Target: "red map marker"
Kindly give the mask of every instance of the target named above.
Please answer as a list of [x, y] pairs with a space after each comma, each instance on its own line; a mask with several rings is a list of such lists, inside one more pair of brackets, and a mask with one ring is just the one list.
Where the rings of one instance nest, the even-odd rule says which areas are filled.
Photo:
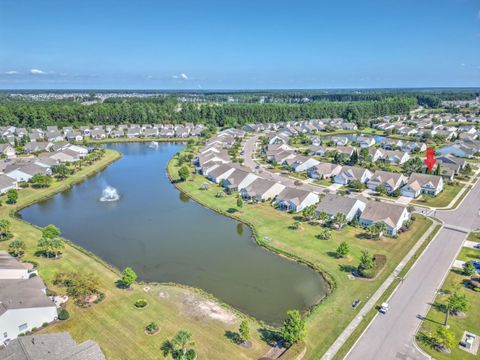
[[427, 153], [426, 151], [427, 156], [424, 162], [427, 167], [427, 169], [430, 173], [431, 172], [436, 162], [434, 148], [430, 147], [428, 148], [427, 149]]

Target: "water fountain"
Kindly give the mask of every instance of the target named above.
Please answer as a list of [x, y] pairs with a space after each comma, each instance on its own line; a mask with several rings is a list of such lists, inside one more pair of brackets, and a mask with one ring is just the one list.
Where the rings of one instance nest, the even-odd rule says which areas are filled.
[[117, 201], [121, 198], [120, 197], [116, 188], [109, 186], [107, 186], [103, 189], [102, 194], [102, 195], [99, 200], [102, 202], [110, 202]]
[[148, 147], [154, 149], [158, 149], [159, 145], [159, 143], [155, 141], [154, 141], [150, 142], [150, 143]]

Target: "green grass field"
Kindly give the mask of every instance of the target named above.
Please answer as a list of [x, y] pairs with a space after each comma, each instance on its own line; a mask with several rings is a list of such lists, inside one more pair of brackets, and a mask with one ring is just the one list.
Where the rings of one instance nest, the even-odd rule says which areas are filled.
[[412, 201], [412, 204], [416, 204], [421, 205], [433, 207], [447, 207], [450, 203], [465, 185], [461, 184], [457, 185], [446, 185], [443, 191], [438, 195], [434, 197], [430, 197], [426, 198], [423, 195], [421, 199]]
[[[335, 232], [331, 240], [320, 240], [315, 237], [320, 231], [319, 226], [303, 224], [301, 230], [292, 230], [288, 227], [295, 221], [294, 217], [298, 216], [275, 210], [270, 204], [245, 204], [240, 210], [236, 206], [236, 194], [220, 198], [214, 196], [221, 189], [216, 185], [211, 185], [208, 190], [201, 190], [201, 185], [207, 181], [199, 175], [192, 175], [191, 179], [176, 185], [199, 203], [222, 213], [228, 213], [228, 209], [237, 209], [231, 216], [254, 226], [257, 236], [257, 240], [266, 246], [302, 259], [323, 271], [334, 284], [335, 289], [310, 315], [307, 322], [308, 332], [306, 343], [308, 347], [306, 358], [315, 360], [324, 353], [354, 316], [358, 310], [352, 310], [351, 305], [356, 298], [361, 299], [364, 305], [367, 298], [373, 294], [378, 287], [398, 264], [408, 251], [431, 225], [432, 221], [418, 215], [410, 231], [401, 235], [397, 239], [387, 238], [378, 241], [368, 240], [363, 237], [363, 230], [359, 228], [347, 227], [341, 231]], [[349, 280], [348, 276], [352, 269], [358, 265], [360, 254], [363, 249], [368, 249], [371, 253], [385, 254], [388, 259], [386, 268], [374, 281], [358, 280]], [[351, 255], [345, 259], [337, 259], [333, 254], [341, 241], [346, 241], [351, 246]], [[176, 159], [169, 163], [169, 172], [173, 179], [177, 176]]]
[[[160, 347], [165, 340], [172, 337], [178, 330], [186, 329], [192, 332], [199, 358], [204, 359], [255, 359], [265, 353], [268, 347], [260, 338], [256, 330], [260, 324], [251, 319], [254, 348], [246, 349], [235, 344], [225, 336], [226, 331], [238, 331], [240, 316], [230, 324], [210, 319], [210, 314], [200, 311], [199, 304], [203, 304], [210, 299], [196, 291], [173, 285], [159, 285], [147, 284], [152, 288], [147, 294], [143, 289], [143, 285], [135, 285], [133, 292], [116, 288], [115, 281], [119, 279], [118, 271], [94, 256], [73, 244], [68, 244], [64, 250], [62, 259], [54, 260], [35, 256], [36, 243], [40, 237], [40, 230], [25, 222], [11, 216], [17, 210], [42, 198], [47, 197], [84, 179], [116, 160], [120, 155], [115, 151], [107, 150], [105, 156], [92, 166], [85, 167], [70, 178], [60, 182], [54, 182], [50, 188], [35, 190], [30, 188], [19, 191], [19, 202], [13, 206], [4, 204], [0, 209], [0, 218], [9, 218], [15, 239], [22, 239], [27, 244], [27, 251], [23, 259], [37, 262], [40, 274], [49, 288], [63, 292], [52, 285], [52, 280], [57, 271], [71, 271], [75, 270], [96, 273], [101, 279], [100, 289], [107, 296], [102, 302], [90, 308], [82, 309], [69, 302], [67, 307], [70, 313], [70, 320], [55, 323], [40, 331], [49, 332], [69, 331], [78, 342], [92, 339], [98, 342], [108, 359], [157, 359], [162, 358]], [[144, 334], [144, 327], [151, 321], [156, 321], [160, 328], [159, 333], [153, 336]], [[140, 310], [134, 308], [133, 303], [140, 298], [148, 300], [148, 307]], [[13, 239], [0, 243], [0, 249], [6, 249]]]
[[[458, 348], [458, 342], [460, 341], [464, 331], [468, 331], [480, 337], [480, 293], [476, 292], [465, 287], [463, 284], [467, 277], [458, 269], [451, 269], [442, 286], [443, 292], [449, 294], [438, 294], [434, 302], [436, 304], [445, 304], [449, 295], [456, 291], [466, 295], [471, 308], [466, 313], [466, 317], [460, 317], [450, 316], [448, 322], [451, 331], [453, 332], [455, 340], [455, 345], [450, 354], [445, 354], [437, 351], [420, 340], [419, 335], [435, 333], [438, 326], [443, 325], [445, 318], [445, 312], [441, 309], [435, 306], [430, 309], [417, 334], [417, 344], [426, 352], [436, 359], [441, 360], [471, 360], [479, 358], [479, 353], [475, 356]], [[463, 248], [457, 258], [467, 261], [473, 259], [480, 260], [480, 250], [476, 249]], [[478, 236], [471, 234], [468, 239], [476, 242], [480, 240]]]

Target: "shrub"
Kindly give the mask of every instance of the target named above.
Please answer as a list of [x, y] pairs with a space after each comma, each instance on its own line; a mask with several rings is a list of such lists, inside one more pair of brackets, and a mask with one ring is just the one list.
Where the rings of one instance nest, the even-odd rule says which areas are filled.
[[48, 322], [44, 322], [43, 324], [42, 322], [42, 327], [45, 327], [49, 325], [49, 323]]
[[59, 313], [58, 315], [58, 319], [61, 320], [67, 320], [69, 318], [69, 314], [68, 310], [62, 308]]
[[151, 334], [157, 332], [159, 329], [158, 325], [154, 322], [150, 322], [145, 328], [146, 331]]
[[147, 301], [144, 299], [139, 299], [135, 301], [134, 306], [137, 308], [143, 308], [147, 306]]

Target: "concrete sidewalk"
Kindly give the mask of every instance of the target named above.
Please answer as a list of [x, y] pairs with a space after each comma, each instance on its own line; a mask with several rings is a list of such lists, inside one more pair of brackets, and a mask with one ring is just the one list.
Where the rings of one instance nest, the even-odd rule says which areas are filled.
[[439, 224], [438, 222], [434, 222], [431, 227], [430, 227], [410, 250], [403, 260], [399, 263], [395, 269], [366, 303], [353, 320], [349, 324], [324, 355], [321, 359], [324, 360], [329, 360], [333, 358], [367, 314], [377, 303], [379, 299], [406, 265], [427, 238], [432, 232], [435, 226]]

